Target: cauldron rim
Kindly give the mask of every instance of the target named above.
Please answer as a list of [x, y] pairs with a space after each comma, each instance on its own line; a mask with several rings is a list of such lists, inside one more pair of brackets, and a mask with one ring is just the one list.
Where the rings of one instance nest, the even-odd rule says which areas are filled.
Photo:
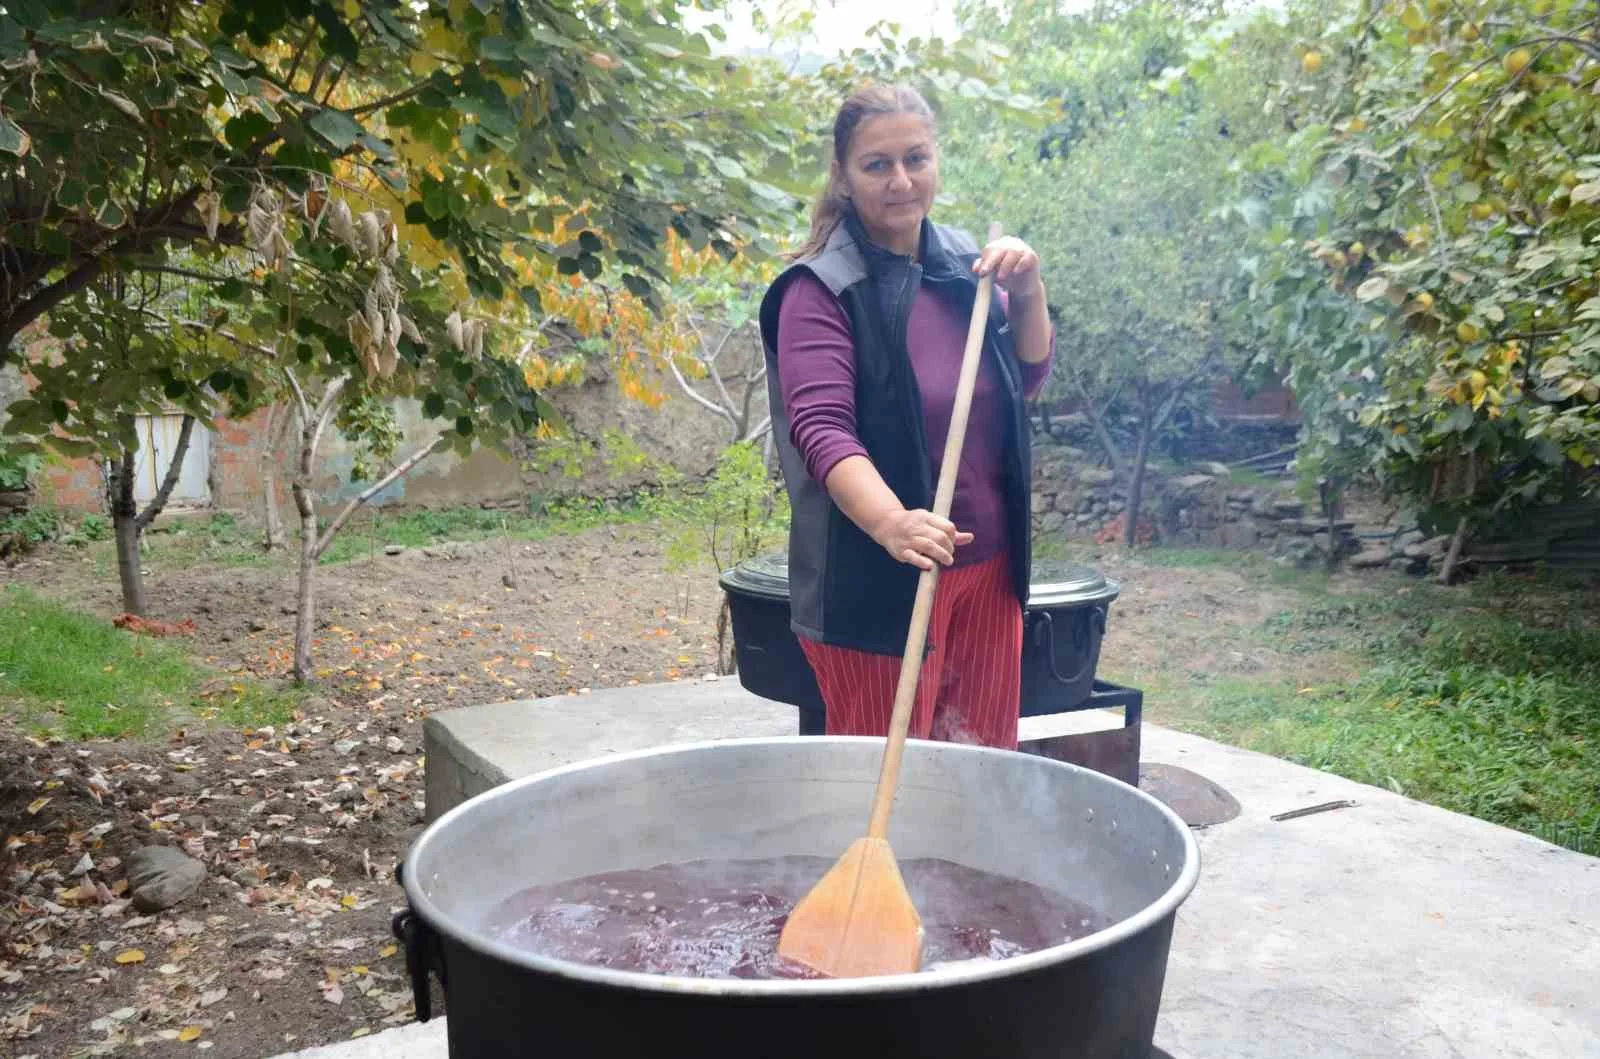
[[591, 758], [508, 781], [455, 806], [428, 826], [412, 845], [404, 860], [403, 886], [411, 911], [444, 937], [484, 957], [527, 970], [579, 980], [599, 986], [678, 995], [706, 995], [734, 998], [868, 997], [925, 992], [1015, 977], [1085, 956], [1121, 943], [1173, 916], [1199, 881], [1200, 849], [1190, 829], [1173, 810], [1147, 793], [1106, 775], [1066, 762], [989, 747], [907, 739], [908, 750], [923, 744], [954, 752], [1024, 758], [1034, 767], [1057, 768], [1088, 774], [1094, 781], [1120, 785], [1153, 807], [1181, 837], [1185, 853], [1180, 872], [1161, 895], [1136, 913], [1082, 938], [1023, 955], [948, 969], [855, 979], [768, 979], [702, 978], [617, 970], [538, 954], [489, 939], [442, 912], [424, 891], [412, 866], [431, 838], [477, 806], [494, 799], [513, 797], [522, 789], [566, 775], [623, 762], [724, 747], [792, 744], [812, 749], [829, 744], [883, 744], [882, 738], [853, 736], [774, 736], [686, 742]]

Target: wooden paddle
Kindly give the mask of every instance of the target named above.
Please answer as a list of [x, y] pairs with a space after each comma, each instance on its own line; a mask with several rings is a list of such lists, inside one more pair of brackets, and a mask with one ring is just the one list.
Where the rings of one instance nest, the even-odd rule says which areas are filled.
[[[835, 865], [792, 911], [779, 941], [779, 955], [829, 977], [858, 977], [915, 972], [921, 968], [922, 926], [886, 835], [918, 683], [940, 567], [937, 562], [919, 580], [880, 773], [866, 835], [854, 841]], [[949, 516], [992, 295], [993, 275], [984, 275], [978, 285], [933, 507], [935, 515]], [[991, 242], [1000, 237], [1001, 226], [993, 224], [988, 235]]]

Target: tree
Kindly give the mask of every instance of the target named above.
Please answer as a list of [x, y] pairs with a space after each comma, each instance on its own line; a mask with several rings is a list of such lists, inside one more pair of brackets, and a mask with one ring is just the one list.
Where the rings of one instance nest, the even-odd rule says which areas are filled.
[[[1059, 118], [1037, 142], [972, 110], [957, 114], [944, 172], [973, 228], [992, 210], [1040, 252], [1057, 335], [1057, 386], [1081, 401], [1110, 464], [1129, 490], [1124, 543], [1136, 541], [1146, 467], [1153, 441], [1180, 405], [1241, 358], [1236, 336], [1222, 302], [1244, 239], [1242, 226], [1222, 215], [1231, 145], [1219, 109], [1192, 93], [1159, 94], [1154, 77], [1180, 55], [1190, 28], [1155, 4], [1082, 21], [1062, 37], [1061, 49], [1033, 46], [1019, 73], [1036, 90], [1060, 95]], [[1135, 420], [1131, 453], [1112, 429], [1110, 410], [1130, 406]]]
[[771, 423], [766, 392], [767, 366], [757, 325], [760, 298], [778, 271], [774, 261], [755, 263], [746, 257], [727, 262], [707, 251], [695, 253], [678, 241], [670, 247], [673, 281], [667, 292], [675, 350], [665, 360], [681, 392], [698, 406], [727, 422], [729, 444], [760, 441], [768, 436]]
[[1277, 51], [1278, 86], [1267, 100], [1283, 125], [1249, 157], [1239, 210], [1260, 232], [1244, 261], [1246, 307], [1286, 369], [1306, 417], [1301, 463], [1345, 478], [1372, 473], [1384, 488], [1414, 506], [1425, 528], [1454, 534], [1453, 554], [1469, 531], [1510, 525], [1527, 508], [1596, 489], [1600, 442], [1600, 159], [1600, 17], [1592, 5], [1556, 0], [1525, 7], [1452, 0], [1448, 3], [1339, 6], [1261, 16], [1202, 60], [1213, 70], [1243, 52]]
[[[190, 418], [245, 414], [283, 390], [283, 358], [328, 381], [358, 378], [416, 394], [463, 439], [474, 436], [474, 419], [531, 425], [534, 401], [466, 358], [448, 358], [443, 372], [430, 350], [445, 339], [447, 312], [492, 305], [498, 322], [526, 325], [538, 291], [513, 285], [534, 261], [575, 280], [620, 265], [622, 284], [648, 302], [665, 232], [730, 251], [729, 237], [781, 212], [788, 196], [751, 176], [784, 143], [746, 106], [756, 78], [709, 56], [704, 38], [684, 32], [675, 6], [660, 12], [539, 4], [485, 10], [454, 4], [345, 6], [307, 0], [286, 5], [172, 4], [113, 9], [83, 21], [73, 4], [22, 3], [0, 15], [0, 150], [14, 157], [7, 226], [0, 233], [0, 359], [23, 328], [46, 313], [65, 346], [27, 365], [38, 382], [30, 398], [11, 407], [7, 432], [108, 461], [126, 607], [144, 609], [137, 537], [159, 512], [171, 485], [142, 512], [132, 510], [134, 416], [176, 405]], [[667, 145], [693, 128], [687, 155]], [[365, 399], [368, 387], [332, 388]]]

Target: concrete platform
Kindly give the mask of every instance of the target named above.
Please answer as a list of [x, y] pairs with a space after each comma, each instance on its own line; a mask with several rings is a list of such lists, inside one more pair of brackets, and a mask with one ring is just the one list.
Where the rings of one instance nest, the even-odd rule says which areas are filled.
[[[1203, 858], [1200, 884], [1179, 913], [1156, 1043], [1177, 1059], [1576, 1057], [1600, 1057], [1600, 861], [1495, 826], [1300, 766], [1146, 724], [1142, 758], [1189, 768], [1228, 789], [1243, 805], [1239, 818], [1198, 833]], [[569, 762], [675, 742], [793, 733], [794, 709], [750, 696], [732, 681], [612, 690], [586, 696], [458, 709], [429, 718], [427, 730], [429, 816], [506, 780]], [[435, 1022], [298, 1054], [302, 1059], [446, 1059], [443, 1024]], [[1119, 724], [1119, 718], [1085, 713], [1023, 720], [1022, 738], [1030, 739]], [[1344, 798], [1356, 806], [1279, 822], [1273, 814]]]

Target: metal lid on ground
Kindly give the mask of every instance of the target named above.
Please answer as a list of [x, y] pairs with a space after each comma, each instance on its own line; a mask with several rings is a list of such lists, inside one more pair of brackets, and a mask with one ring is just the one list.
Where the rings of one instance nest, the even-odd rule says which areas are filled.
[[1033, 563], [1027, 607], [1034, 609], [1105, 604], [1114, 600], [1120, 595], [1120, 584], [1107, 578], [1098, 571], [1084, 564], [1061, 560], [1040, 560]]
[[762, 598], [787, 601], [789, 597], [789, 587], [786, 553], [779, 552], [750, 559], [723, 573], [719, 580], [722, 587], [729, 591]]

